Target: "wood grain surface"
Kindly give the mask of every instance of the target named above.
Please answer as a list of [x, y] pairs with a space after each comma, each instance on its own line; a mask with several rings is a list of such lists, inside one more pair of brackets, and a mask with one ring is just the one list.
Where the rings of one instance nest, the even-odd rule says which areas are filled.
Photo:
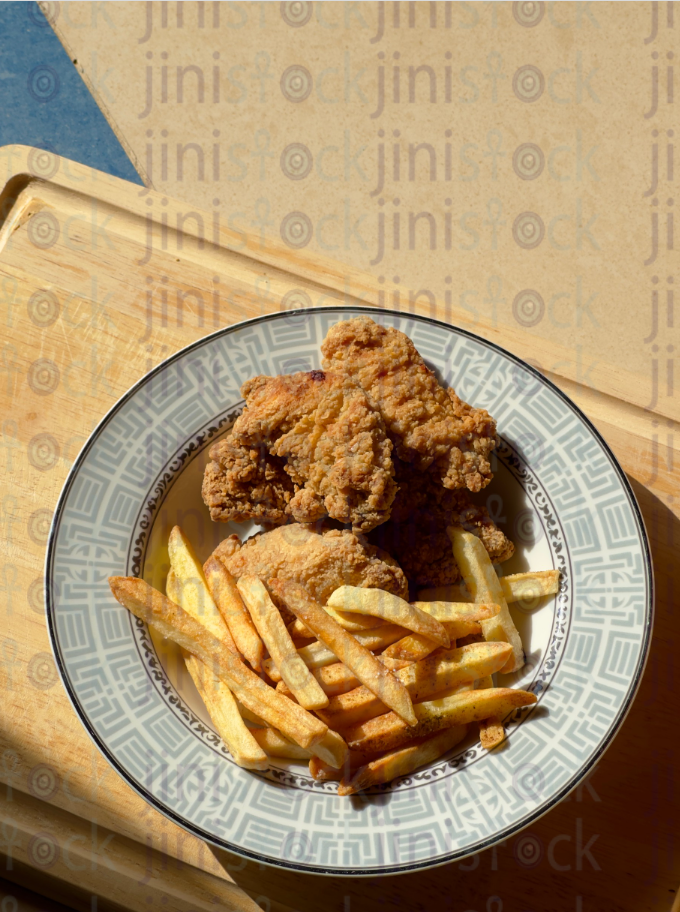
[[[677, 427], [671, 417], [643, 410], [623, 364], [584, 387], [558, 374], [550, 377], [582, 408], [608, 442], [634, 485], [652, 544], [657, 597], [653, 644], [640, 692], [615, 741], [588, 779], [553, 811], [504, 844], [465, 861], [418, 874], [363, 880], [326, 878], [281, 871], [213, 849], [156, 813], [117, 776], [87, 737], [59, 681], [50, 650], [42, 602], [42, 573], [49, 522], [69, 467], [96, 423], [127, 389], [163, 358], [218, 327], [304, 301], [313, 306], [342, 302], [381, 303], [373, 278], [316, 256], [306, 258], [220, 228], [213, 237], [209, 213], [186, 214], [186, 206], [79, 165], [17, 146], [0, 151], [14, 164], [0, 199], [0, 464], [2, 468], [0, 564], [3, 622], [0, 634], [0, 684], [3, 696], [0, 753], [0, 875], [83, 908], [107, 908], [183, 910], [216, 908], [350, 912], [373, 909], [448, 910], [455, 912], [671, 910], [680, 876], [675, 837], [680, 801], [673, 779], [678, 743], [673, 733], [680, 687], [674, 667], [679, 638], [672, 611], [680, 540]], [[499, 331], [481, 325], [480, 334], [523, 357], [536, 355], [530, 330]], [[435, 314], [455, 322], [456, 314]]]

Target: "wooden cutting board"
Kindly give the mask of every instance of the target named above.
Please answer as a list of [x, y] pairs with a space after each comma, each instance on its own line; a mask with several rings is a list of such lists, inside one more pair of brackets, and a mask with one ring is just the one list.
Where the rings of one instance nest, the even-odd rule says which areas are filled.
[[[0, 751], [2, 875], [84, 909], [100, 908], [152, 909], [288, 909], [451, 908], [451, 895], [465, 896], [465, 909], [545, 909], [541, 896], [548, 886], [557, 899], [553, 908], [574, 908], [574, 870], [584, 897], [580, 909], [669, 909], [680, 874], [663, 856], [678, 813], [678, 793], [658, 803], [669, 750], [664, 734], [679, 684], [669, 676], [675, 647], [671, 615], [674, 550], [680, 542], [680, 487], [673, 472], [678, 428], [670, 418], [643, 410], [624, 365], [607, 367], [586, 388], [565, 377], [550, 375], [596, 423], [632, 480], [651, 536], [658, 594], [655, 642], [642, 690], [614, 746], [600, 764], [595, 785], [577, 793], [531, 829], [542, 846], [562, 835], [560, 861], [519, 867], [516, 841], [461, 864], [415, 875], [359, 881], [292, 875], [214, 850], [157, 814], [110, 769], [82, 728], [58, 679], [47, 635], [42, 598], [44, 552], [53, 511], [69, 467], [98, 420], [136, 380], [171, 353], [221, 326], [269, 312], [344, 303], [386, 306], [381, 289], [370, 276], [336, 262], [306, 255], [215, 222], [216, 216], [37, 149], [13, 145], [0, 150], [8, 168], [0, 198], [0, 466], [0, 586], [3, 620], [0, 636], [0, 685], [4, 697]], [[529, 332], [480, 326], [479, 333], [528, 360], [537, 355]], [[564, 846], [585, 844], [595, 831], [602, 849], [595, 869], [586, 854], [569, 858]], [[657, 869], [644, 884], [623, 882], [617, 872], [628, 864], [630, 870]], [[431, 314], [456, 322], [456, 310]], [[626, 810], [642, 808], [632, 828]], [[561, 352], [556, 345], [549, 355], [557, 363]]]

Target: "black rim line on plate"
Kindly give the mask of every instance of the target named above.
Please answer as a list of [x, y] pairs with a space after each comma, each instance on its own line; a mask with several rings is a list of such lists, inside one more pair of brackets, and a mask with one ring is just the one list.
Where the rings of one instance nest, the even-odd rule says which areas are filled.
[[[189, 706], [172, 682], [161, 661], [150, 634], [149, 639], [154, 649], [156, 659], [165, 676], [167, 686], [171, 688], [178, 702], [182, 704], [185, 710], [192, 718], [192, 723], [188, 722], [181, 710], [177, 712], [173, 706], [168, 706], [177, 720], [195, 737], [200, 737], [202, 742], [222, 759], [227, 759], [232, 765], [237, 766], [230, 756], [211, 744], [194, 729], [193, 725], [207, 726]], [[147, 660], [142, 653], [138, 631], [137, 619], [129, 613], [128, 621], [133, 640], [143, 667], [151, 684], [165, 701], [166, 695], [153, 676]], [[526, 720], [531, 716], [546, 694], [550, 683], [537, 697], [537, 703], [521, 713], [519, 719], [512, 723], [512, 727], [507, 736], [509, 741], [511, 732], [517, 731]], [[171, 463], [177, 459], [177, 455], [186, 444], [181, 444], [157, 472], [156, 476], [149, 489], [153, 490]], [[221, 421], [224, 416], [238, 408], [238, 402], [223, 411], [220, 415], [201, 426], [193, 435], [194, 439], [204, 432], [209, 425]], [[559, 527], [564, 542], [565, 540], [564, 531], [557, 512], [543, 485], [534, 472], [536, 483], [540, 485], [541, 492], [551, 506], [555, 520]], [[570, 584], [569, 607], [572, 608], [573, 596], [573, 571], [569, 550], [565, 549], [565, 562], [568, 566]], [[201, 454], [211, 442], [211, 438], [207, 438], [191, 452], [191, 458], [184, 464], [183, 469]], [[290, 787], [291, 784], [270, 779], [267, 775], [256, 770], [250, 770], [252, 774], [276, 787]], [[541, 674], [548, 657], [547, 652], [541, 663], [536, 667], [534, 677], [525, 685], [525, 689], [531, 690]], [[176, 477], [166, 488], [154, 508], [153, 513], [157, 514], [160, 508], [172, 489]], [[560, 648], [560, 653], [556, 660], [550, 676], [552, 681], [563, 659], [564, 651]], [[150, 539], [150, 530], [139, 559], [141, 572]], [[483, 759], [486, 754], [482, 752], [463, 766], [468, 768]], [[549, 646], [554, 636], [558, 621], [556, 613], [553, 618], [549, 641]], [[311, 787], [292, 786], [316, 794], [321, 794], [324, 789]], [[572, 611], [569, 610], [564, 638], [566, 638], [571, 625]], [[517, 456], [518, 452], [514, 446], [506, 440], [502, 441]], [[400, 789], [400, 794], [420, 786], [414, 784]], [[378, 790], [368, 793], [374, 796], [386, 794], [387, 790]], [[453, 756], [457, 757], [463, 755], [472, 748], [465, 748]], [[140, 516], [145, 508], [138, 510], [135, 526], [139, 524]], [[516, 478], [515, 472], [510, 466], [505, 465], [506, 470]], [[544, 533], [548, 539], [549, 535], [539, 515]], [[131, 559], [129, 546], [127, 559], [129, 564]], [[302, 775], [295, 773], [296, 778], [305, 779]], [[458, 770], [454, 769], [448, 775], [455, 775]], [[436, 781], [441, 781], [449, 776], [442, 776]], [[329, 790], [327, 794], [335, 794]]]
[[649, 544], [641, 512], [631, 485], [603, 437], [587, 417], [556, 384], [533, 367], [502, 347], [469, 331], [430, 317], [409, 315], [393, 310], [356, 306], [334, 307], [289, 311], [288, 318], [321, 310], [327, 313], [336, 311], [341, 321], [346, 314], [387, 315], [414, 323], [422, 322], [456, 332], [501, 354], [548, 386], [585, 425], [601, 446], [624, 489], [636, 520], [644, 554], [644, 564], [649, 596], [649, 610], [645, 625], [642, 646], [636, 669], [619, 713], [590, 759], [544, 807], [532, 812], [528, 819], [512, 825], [466, 849], [419, 862], [362, 869], [334, 869], [276, 859], [243, 849], [202, 831], [159, 803], [136, 784], [103, 743], [92, 728], [73, 691], [61, 656], [52, 613], [52, 582], [51, 575], [56, 537], [63, 508], [76, 475], [95, 440], [122, 406], [150, 379], [181, 357], [200, 348], [218, 336], [230, 334], [247, 326], [282, 318], [280, 313], [268, 314], [221, 328], [173, 354], [142, 377], [115, 403], [92, 432], [77, 457], [65, 481], [55, 509], [48, 540], [45, 565], [45, 605], [47, 626], [52, 649], [61, 679], [71, 703], [90, 737], [119, 775], [159, 812], [198, 837], [238, 855], [276, 867], [281, 867], [301, 872], [334, 876], [371, 876], [407, 873], [438, 866], [473, 855], [524, 829], [547, 813], [567, 795], [586, 775], [607, 749], [629, 712], [647, 663], [654, 616], [654, 579]]

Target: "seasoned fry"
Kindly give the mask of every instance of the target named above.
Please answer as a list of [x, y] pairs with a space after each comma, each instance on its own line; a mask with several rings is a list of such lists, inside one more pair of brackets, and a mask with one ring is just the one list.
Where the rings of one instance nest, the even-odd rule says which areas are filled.
[[290, 635], [293, 640], [311, 639], [315, 638], [302, 622], [296, 618], [286, 626]]
[[[559, 590], [560, 570], [547, 570], [545, 571], [531, 571], [508, 575], [500, 578], [500, 583], [507, 603], [529, 600], [537, 600], [543, 597], [556, 594]], [[425, 589], [420, 591], [421, 598], [434, 599], [444, 599], [457, 602], [473, 602], [472, 596], [463, 583], [434, 589]]]
[[383, 619], [378, 616], [374, 616], [345, 612], [337, 609], [327, 604], [324, 608], [330, 616], [334, 618], [343, 628], [352, 633], [375, 628], [384, 624]]
[[[205, 617], [205, 613], [199, 613], [196, 608], [197, 599], [195, 597], [198, 587], [193, 580], [184, 586], [178, 579], [174, 570], [171, 566], [166, 579], [166, 594], [168, 598], [202, 623]], [[240, 654], [228, 629], [221, 628], [221, 639], [240, 659]]]
[[[357, 642], [369, 650], [379, 649], [400, 639], [403, 634], [403, 628], [388, 623], [372, 630], [360, 631], [353, 635]], [[321, 642], [317, 641], [297, 650], [307, 667], [313, 670], [336, 663], [337, 658], [333, 651]], [[278, 682], [282, 678], [273, 661], [265, 659], [263, 663], [263, 667], [271, 679]], [[432, 643], [432, 648], [437, 648], [437, 644]]]
[[450, 645], [449, 637], [445, 629], [432, 612], [423, 611], [417, 604], [410, 604], [397, 596], [380, 589], [348, 586], [341, 586], [332, 593], [328, 599], [328, 606], [349, 613], [354, 613], [382, 618], [385, 621], [397, 624], [429, 639], [446, 648]]
[[348, 751], [345, 761], [342, 768], [335, 768], [326, 763], [318, 757], [310, 757], [309, 766], [310, 775], [317, 781], [340, 781], [343, 777], [351, 776], [352, 772], [356, 770], [377, 758], [377, 754], [355, 751]]
[[288, 581], [275, 579], [270, 581], [270, 586], [277, 595], [337, 657], [344, 664], [353, 671], [358, 679], [372, 691], [408, 725], [415, 725], [416, 721], [410, 696], [402, 683], [388, 670], [354, 637], [337, 624], [311, 597], [303, 587]]
[[343, 778], [337, 792], [341, 796], [351, 795], [376, 785], [388, 782], [400, 776], [405, 775], [435, 760], [450, 750], [465, 737], [467, 729], [466, 725], [457, 725], [425, 739], [419, 744], [412, 744], [390, 752], [360, 768], [349, 778]]
[[271, 728], [260, 728], [251, 730], [251, 734], [254, 739], [267, 756], [289, 759], [302, 760], [310, 759], [311, 755], [309, 751], [303, 748], [287, 739], [277, 731]]
[[[479, 726], [481, 744], [485, 749], [490, 750], [499, 745], [505, 738], [505, 730], [502, 721], [497, 718], [488, 719], [480, 721]], [[478, 690], [487, 689], [493, 687], [493, 680], [490, 673], [478, 680], [476, 686]]]
[[133, 577], [109, 577], [109, 584], [114, 597], [132, 613], [205, 663], [229, 688], [237, 700], [266, 722], [303, 747], [308, 748], [324, 737], [328, 730], [326, 725], [302, 708], [267, 685], [236, 656], [223, 642], [212, 635], [205, 626], [144, 581]]
[[[393, 644], [382, 653], [381, 657], [383, 661], [389, 660], [404, 660], [408, 663], [418, 661], [426, 657], [438, 647], [436, 643], [419, 635], [411, 634]], [[478, 620], [448, 622], [444, 623], [451, 640], [457, 640], [472, 634], [481, 634], [481, 627]]]
[[329, 730], [324, 737], [310, 748], [311, 753], [333, 768], [341, 769], [346, 761], [349, 750], [347, 744], [339, 733]]
[[452, 543], [454, 556], [471, 594], [477, 603], [495, 603], [500, 605], [500, 612], [492, 618], [481, 622], [483, 634], [487, 640], [509, 642], [514, 652], [501, 672], [510, 674], [524, 665], [524, 652], [520, 636], [511, 617], [500, 583], [487, 552], [479, 538], [457, 526], [449, 526], [446, 531]]
[[[466, 682], [472, 682], [501, 668], [506, 662], [512, 650], [508, 643], [480, 643], [459, 648], [429, 657], [395, 672], [395, 676], [406, 686], [414, 704], [420, 703], [436, 694]], [[362, 686], [345, 694], [334, 697], [326, 708], [318, 712], [319, 717], [332, 729], [340, 731], [387, 712], [387, 707], [367, 688]]]
[[[341, 663], [336, 662], [333, 664], [312, 670], [312, 672], [328, 696], [336, 696], [352, 690], [360, 686], [360, 682], [351, 670]], [[382, 653], [376, 657], [387, 668], [392, 671], [398, 670], [412, 664], [414, 660], [394, 659], [387, 657]]]
[[481, 744], [485, 749], [490, 750], [496, 747], [504, 741], [506, 736], [504, 726], [501, 720], [496, 718], [485, 720], [480, 723], [480, 738]]
[[500, 606], [496, 604], [487, 605], [479, 603], [451, 602], [439, 601], [423, 602], [415, 601], [412, 605], [443, 624], [466, 624], [493, 617], [500, 612]]
[[522, 607], [526, 610], [537, 606], [541, 598], [559, 593], [560, 570], [551, 570], [520, 573], [501, 578], [501, 585], [507, 602], [520, 602]]
[[204, 625], [209, 632], [232, 650], [236, 648], [228, 627], [217, 608], [211, 595], [200, 564], [191, 546], [184, 536], [179, 526], [175, 526], [171, 532], [168, 545], [171, 565], [175, 579], [171, 584], [176, 598], [176, 603], [191, 616]]
[[414, 708], [418, 723], [410, 728], [393, 712], [373, 718], [345, 731], [345, 738], [350, 750], [375, 751], [392, 750], [413, 740], [452, 726], [494, 717], [503, 718], [518, 707], [530, 705], [536, 702], [536, 696], [530, 692], [506, 688], [492, 688], [485, 690], [475, 690], [458, 693], [444, 698], [418, 704]]
[[217, 731], [229, 750], [235, 762], [244, 768], [264, 770], [269, 767], [267, 755], [251, 731], [244, 723], [233, 695], [226, 684], [217, 677], [212, 670], [192, 654], [184, 652], [185, 664], [214, 724]]
[[263, 643], [254, 626], [249, 613], [244, 604], [236, 586], [236, 581], [220, 560], [211, 556], [203, 566], [206, 581], [215, 603], [230, 631], [238, 649], [254, 670], [260, 671], [264, 650]]
[[298, 652], [284, 624], [279, 611], [272, 601], [262, 581], [254, 576], [243, 576], [238, 581], [237, 586], [259, 634], [269, 651], [272, 660], [281, 676], [296, 697], [300, 705], [309, 710], [316, 710], [328, 705], [328, 698]]
[[[368, 615], [359, 615], [343, 612], [326, 605], [323, 609], [339, 623], [342, 627], [350, 632], [356, 632], [375, 628], [383, 624], [382, 618], [376, 617], [372, 617]], [[313, 637], [313, 635], [299, 619], [296, 619], [288, 628], [290, 634], [293, 639], [300, 638], [298, 639]]]
[[359, 681], [351, 670], [341, 663], [336, 663], [316, 669], [312, 670], [313, 676], [317, 679], [327, 695], [331, 696], [335, 696], [353, 689], [359, 686]]
[[259, 716], [244, 706], [237, 699], [237, 707], [243, 719], [262, 727], [267, 727], [267, 723]]

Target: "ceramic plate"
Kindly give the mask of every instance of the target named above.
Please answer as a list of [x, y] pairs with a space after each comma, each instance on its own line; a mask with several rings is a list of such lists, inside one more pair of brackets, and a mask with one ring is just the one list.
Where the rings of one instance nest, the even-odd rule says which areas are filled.
[[[607, 445], [575, 405], [538, 372], [497, 346], [467, 332], [436, 321], [386, 311], [332, 308], [267, 316], [220, 330], [176, 354], [142, 379], [115, 406], [92, 434], [68, 477], [55, 514], [47, 554], [47, 617], [55, 658], [70, 699], [89, 734], [119, 774], [154, 807], [202, 839], [258, 861], [318, 873], [374, 876], [429, 867], [465, 857], [517, 832], [553, 807], [584, 777], [611, 742], [633, 700], [644, 667], [652, 625], [652, 578], [646, 535], [632, 490]], [[137, 574], [163, 590], [168, 564], [166, 541], [171, 526], [180, 522], [203, 560], [228, 533], [253, 534], [254, 526], [211, 523], [199, 491], [209, 446], [231, 426], [243, 405], [238, 387], [252, 375], [288, 373], [320, 367], [319, 346], [331, 324], [361, 312], [407, 333], [443, 382], [496, 418], [501, 439], [493, 482], [479, 495], [494, 519], [516, 543], [516, 553], [501, 572], [558, 568], [562, 579], [560, 595], [536, 606], [512, 606], [529, 661], [522, 671], [497, 683], [534, 690], [538, 704], [509, 721], [507, 747], [488, 755], [473, 737], [431, 766], [356, 798], [339, 798], [335, 783], [315, 783], [303, 764], [282, 762], [263, 774], [237, 768], [216, 735], [178, 654], [112, 599], [106, 577]]]

